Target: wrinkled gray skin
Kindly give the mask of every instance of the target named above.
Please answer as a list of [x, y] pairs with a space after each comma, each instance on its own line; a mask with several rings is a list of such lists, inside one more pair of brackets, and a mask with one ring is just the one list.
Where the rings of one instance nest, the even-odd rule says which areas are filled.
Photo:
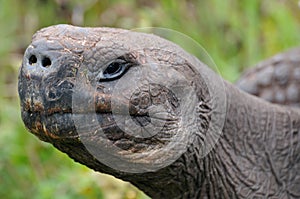
[[[19, 89], [22, 117], [27, 129], [44, 141], [49, 142], [75, 160], [97, 171], [109, 174], [132, 183], [153, 198], [300, 198], [300, 110], [273, 104], [245, 93], [229, 83], [220, 79], [212, 72], [207, 74], [200, 72], [207, 70], [206, 66], [186, 53], [177, 46], [156, 36], [117, 29], [99, 28], [81, 28], [64, 25], [60, 25], [44, 29], [36, 33], [25, 54], [19, 77]], [[146, 80], [146, 88], [139, 88], [130, 100], [129, 114], [141, 126], [147, 126], [147, 108], [158, 105], [164, 106], [166, 111], [165, 124], [157, 134], [149, 138], [135, 138], [120, 130], [113, 119], [111, 108], [111, 96], [117, 81], [127, 77], [139, 80], [140, 76]], [[127, 152], [135, 152], [146, 165], [156, 161], [161, 162], [166, 161], [163, 157], [156, 155], [155, 151], [167, 146], [170, 138], [177, 135], [183, 137], [187, 149], [178, 159], [171, 164], [157, 170], [135, 173], [116, 170], [103, 164], [92, 155], [83, 144], [95, 147], [100, 143], [107, 141]], [[138, 73], [142, 67], [156, 75], [167, 72], [163, 65], [168, 65], [185, 77], [188, 83], [195, 91], [198, 101], [191, 103], [182, 101], [167, 89], [155, 84], [147, 85], [151, 80], [147, 75]], [[218, 125], [212, 118], [214, 114], [224, 125], [219, 139], [210, 152], [202, 158], [203, 139], [211, 126]], [[120, 58], [131, 65], [122, 76], [112, 80], [103, 80], [100, 75], [112, 61]], [[226, 118], [214, 111], [218, 104], [211, 103], [219, 96], [213, 96], [209, 89], [211, 83], [206, 80], [220, 86], [224, 86]], [[73, 115], [89, 116], [94, 110], [102, 131], [95, 130], [88, 119], [74, 125]], [[92, 107], [78, 105], [75, 111], [72, 105], [76, 84], [84, 84], [83, 89], [77, 89], [76, 99], [84, 103], [94, 98]], [[196, 115], [187, 126], [183, 123], [186, 112], [183, 107], [194, 107]], [[177, 75], [165, 79], [176, 86]], [[82, 135], [78, 136], [78, 125], [86, 127]], [[151, 158], [146, 155], [149, 150], [153, 152]], [[170, 150], [171, 155], [176, 154], [176, 150]], [[139, 160], [133, 155], [131, 160]], [[126, 95], [126, 89], [120, 95]], [[156, 67], [157, 63], [163, 67]], [[200, 70], [194, 70], [196, 66]], [[120, 100], [120, 106], [124, 105]]]

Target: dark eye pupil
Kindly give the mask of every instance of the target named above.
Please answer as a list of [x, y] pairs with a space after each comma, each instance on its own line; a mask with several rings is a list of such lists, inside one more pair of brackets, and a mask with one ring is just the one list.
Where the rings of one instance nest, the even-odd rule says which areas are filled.
[[100, 81], [107, 81], [116, 79], [121, 77], [127, 70], [130, 65], [131, 67], [131, 64], [123, 59], [118, 59], [114, 60], [108, 64], [104, 71], [101, 71], [103, 72], [99, 74], [100, 76], [99, 82]]
[[106, 69], [104, 72], [104, 74], [108, 74], [110, 75], [118, 73], [122, 68], [122, 65], [119, 63], [118, 63], [114, 62], [116, 63], [111, 63]]

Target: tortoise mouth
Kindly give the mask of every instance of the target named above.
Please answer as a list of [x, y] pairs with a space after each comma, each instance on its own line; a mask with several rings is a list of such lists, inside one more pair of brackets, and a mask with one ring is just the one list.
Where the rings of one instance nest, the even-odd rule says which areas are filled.
[[[80, 140], [82, 132], [78, 132], [77, 126], [82, 124], [75, 125], [74, 117], [83, 117], [88, 118], [93, 113], [73, 113], [69, 110], [64, 111], [54, 112], [38, 112], [22, 111], [22, 117], [25, 125], [29, 131], [40, 139], [44, 141], [52, 143], [58, 140], [63, 141]], [[116, 125], [113, 123], [99, 124], [99, 128], [101, 128], [104, 132], [108, 129], [116, 128]], [[112, 114], [110, 113], [97, 113], [97, 118], [110, 118]], [[92, 132], [87, 130], [84, 134], [88, 134]]]
[[[29, 131], [38, 137], [42, 140], [48, 142], [53, 142], [50, 140], [57, 140], [78, 139], [82, 136], [85, 136], [92, 133], [97, 127], [99, 132], [103, 133], [103, 135], [98, 135], [99, 138], [104, 137], [107, 139], [115, 141], [119, 139], [126, 138], [130, 138], [119, 127], [117, 123], [115, 122], [114, 115], [111, 111], [105, 110], [100, 111], [98, 110], [91, 111], [87, 110], [75, 111], [71, 108], [53, 107], [46, 110], [39, 103], [31, 106], [26, 105], [22, 107], [22, 118], [26, 127], [27, 127]], [[135, 123], [142, 126], [144, 125], [146, 126], [151, 120], [148, 113], [140, 113], [138, 114], [135, 110], [134, 114], [130, 115]], [[89, 126], [94, 119], [94, 125]], [[77, 128], [84, 126], [84, 130]]]

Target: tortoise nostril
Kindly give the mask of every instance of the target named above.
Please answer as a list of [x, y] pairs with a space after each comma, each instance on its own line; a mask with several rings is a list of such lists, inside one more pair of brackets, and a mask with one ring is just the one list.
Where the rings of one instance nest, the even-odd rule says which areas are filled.
[[32, 65], [36, 64], [37, 63], [37, 59], [35, 55], [31, 55], [29, 59], [29, 64]]
[[44, 57], [42, 60], [42, 65], [43, 67], [47, 67], [51, 66], [51, 61], [48, 57]]

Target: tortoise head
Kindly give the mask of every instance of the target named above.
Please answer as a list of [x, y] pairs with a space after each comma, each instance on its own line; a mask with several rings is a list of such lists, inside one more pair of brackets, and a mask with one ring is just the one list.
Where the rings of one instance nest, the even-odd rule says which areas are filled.
[[[198, 135], [205, 137], [211, 120], [212, 100], [210, 86], [206, 85], [205, 73], [212, 73], [197, 60], [176, 45], [157, 36], [117, 29], [105, 28], [83, 28], [66, 25], [57, 25], [40, 30], [33, 37], [32, 42], [26, 50], [20, 71], [18, 88], [20, 97], [22, 118], [28, 130], [42, 140], [50, 143], [76, 160], [94, 169], [106, 172], [111, 169], [131, 173], [154, 171], [167, 166], [177, 160]], [[209, 75], [210, 80], [215, 76]]]

